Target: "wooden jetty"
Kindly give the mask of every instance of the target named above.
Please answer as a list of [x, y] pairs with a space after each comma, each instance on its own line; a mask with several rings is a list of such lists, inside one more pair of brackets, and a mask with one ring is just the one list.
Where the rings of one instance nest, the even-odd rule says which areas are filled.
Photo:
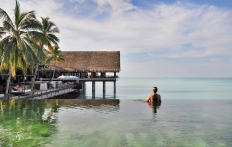
[[[62, 54], [64, 57], [64, 61], [59, 62], [55, 64], [54, 62], [51, 62], [47, 71], [48, 72], [40, 71], [39, 71], [35, 80], [37, 81], [41, 81], [41, 79], [47, 79], [47, 81], [55, 80], [51, 78], [51, 73], [55, 72], [54, 77], [55, 79], [60, 76], [60, 75], [69, 76], [78, 76], [82, 91], [85, 92], [86, 88], [85, 83], [88, 82], [92, 82], [92, 96], [94, 99], [96, 90], [95, 85], [96, 82], [103, 82], [103, 98], [105, 97], [106, 89], [106, 82], [113, 82], [114, 86], [114, 97], [116, 94], [116, 85], [117, 77], [116, 73], [121, 71], [120, 70], [120, 51], [63, 51]], [[56, 93], [55, 91], [53, 92], [47, 88], [47, 92], [46, 92], [42, 95], [46, 95], [46, 93]], [[29, 76], [28, 78], [27, 76], [27, 81], [32, 81], [31, 76]], [[18, 81], [23, 77], [16, 77], [16, 81]], [[41, 96], [42, 93], [36, 95]], [[106, 74], [110, 74], [110, 76], [108, 75]], [[67, 89], [71, 89], [69, 88], [67, 87]]]
[[54, 97], [60, 95], [65, 94], [76, 91], [77, 92], [79, 92], [75, 89], [72, 89], [76, 87], [76, 85], [74, 84], [61, 84], [59, 85], [55, 88], [48, 89], [44, 90], [39, 90], [35, 92], [31, 91], [31, 92], [20, 93], [19, 95], [16, 95], [12, 97], [7, 96], [1, 97], [0, 98], [1, 99], [46, 99]]
[[[79, 82], [81, 83], [83, 92], [87, 91], [86, 90], [85, 83], [88, 82], [92, 82], [92, 96], [94, 99], [95, 95], [95, 89], [96, 91], [95, 84], [97, 82], [103, 82], [103, 97], [104, 97], [106, 90], [106, 82], [113, 82], [114, 84], [114, 95], [116, 95], [116, 85], [117, 77], [116, 73], [121, 71], [120, 70], [120, 51], [63, 51], [62, 54], [64, 57], [64, 61], [60, 62], [54, 66], [55, 65], [52, 61], [50, 65], [51, 69], [52, 70], [56, 70], [57, 72], [55, 76], [62, 75], [78, 76], [79, 78]], [[110, 72], [111, 76], [107, 75]]]

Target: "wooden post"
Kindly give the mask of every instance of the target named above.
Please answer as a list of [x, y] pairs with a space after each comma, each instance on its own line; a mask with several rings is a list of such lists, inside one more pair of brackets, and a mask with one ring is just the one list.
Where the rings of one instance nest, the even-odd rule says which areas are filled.
[[82, 87], [82, 91], [84, 91], [84, 82], [83, 80], [81, 84], [83, 85], [81, 85]]
[[107, 93], [103, 93], [103, 99], [107, 98], [106, 97], [105, 98], [106, 94]]
[[82, 86], [82, 93], [84, 94], [86, 90], [86, 86], [85, 81], [83, 81], [81, 82]]
[[106, 81], [103, 81], [103, 99], [105, 99], [106, 87]]
[[92, 81], [92, 99], [95, 99], [95, 81]]
[[116, 98], [116, 79], [114, 82], [114, 98]]
[[92, 92], [95, 92], [95, 81], [92, 81]]
[[96, 78], [96, 72], [91, 72], [91, 78]]
[[106, 81], [103, 81], [103, 93], [107, 92], [106, 91]]
[[102, 72], [101, 74], [101, 78], [106, 78], [106, 72]]

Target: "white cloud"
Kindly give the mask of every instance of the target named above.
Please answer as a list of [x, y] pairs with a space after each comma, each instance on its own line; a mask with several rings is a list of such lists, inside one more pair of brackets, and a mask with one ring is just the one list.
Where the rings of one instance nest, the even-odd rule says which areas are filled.
[[136, 6], [133, 5], [129, 2], [131, 1], [121, 0], [92, 0], [95, 2], [99, 5], [101, 9], [108, 9], [106, 8], [110, 7], [113, 13], [117, 13], [130, 10], [137, 9]]
[[[41, 17], [59, 17], [59, 13], [62, 13], [61, 8], [62, 8], [62, 4], [57, 2], [53, 0], [39, 0], [41, 1], [33, 0], [28, 1], [26, 0], [18, 0], [22, 12], [26, 12], [34, 10], [36, 13], [38, 18]], [[8, 13], [8, 15], [13, 17], [14, 10], [15, 6], [15, 0], [1, 0], [1, 4], [0, 7]], [[59, 10], [61, 11], [58, 11]]]
[[51, 0], [41, 0], [39, 1], [35, 0], [25, 1], [21, 1], [19, 0], [21, 6], [21, 10], [24, 11], [28, 11], [35, 10], [37, 15], [37, 17], [51, 17], [51, 18], [55, 17], [59, 17], [59, 14], [63, 12], [62, 11], [61, 9], [63, 5], [60, 3], [55, 2], [57, 1]]
[[[61, 3], [55, 0], [32, 0], [28, 1], [24, 0], [19, 0], [22, 11], [35, 10], [38, 17], [50, 17], [60, 29], [61, 33], [59, 34], [60, 40], [60, 48], [63, 50], [120, 50], [121, 54], [147, 52], [151, 56], [160, 58], [161, 57], [177, 59], [180, 58], [200, 58], [207, 57], [216, 59], [220, 57], [232, 55], [232, 45], [231, 41], [232, 35], [232, 11], [230, 10], [208, 5], [195, 5], [185, 2], [180, 2], [173, 4], [157, 4], [151, 9], [146, 9], [134, 6], [130, 1], [122, 0], [92, 0], [96, 5], [90, 7], [84, 6], [85, 10], [89, 13], [83, 17], [67, 14], [65, 9], [72, 9], [72, 7], [66, 8], [64, 3], [68, 1], [60, 1]], [[201, 65], [193, 64], [194, 69], [188, 65], [169, 63], [164, 62], [158, 64], [150, 63], [142, 63], [138, 65], [122, 63], [122, 71], [128, 71], [128, 76], [130, 71], [143, 75], [147, 71], [152, 67], [153, 74], [149, 73], [151, 75], [157, 74], [157, 76], [167, 76], [171, 73], [176, 75], [183, 73], [182, 75], [192, 74], [183, 72], [195, 72], [198, 70], [196, 75], [205, 75], [213, 73], [218, 76], [220, 73], [212, 72], [216, 67], [220, 69], [222, 75], [231, 74], [232, 72], [228, 67], [229, 65], [225, 63], [223, 69], [221, 65], [222, 63], [219, 59], [217, 64], [212, 65], [210, 64]], [[13, 15], [13, 11], [15, 3], [15, 0], [1, 0], [1, 8]], [[77, 0], [80, 8], [84, 0]], [[138, 67], [145, 72], [138, 71]], [[73, 12], [78, 11], [73, 8]], [[207, 72], [203, 73], [205, 69]], [[75, 0], [69, 0], [74, 2]]]
[[[203, 57], [232, 54], [231, 48], [232, 46], [231, 40], [232, 36], [232, 31], [231, 27], [232, 21], [232, 11], [207, 5], [202, 6], [179, 2], [173, 5], [163, 4], [155, 5], [153, 9], [148, 10], [136, 7], [130, 1], [122, 0], [93, 0], [97, 5], [96, 9], [92, 10], [94, 15], [103, 15], [102, 12], [106, 13], [103, 20], [93, 19], [91, 13], [89, 17], [83, 18], [71, 16], [65, 13], [64, 4], [58, 2], [54, 0], [39, 0], [41, 1], [34, 0], [28, 1], [20, 0], [21, 8], [23, 11], [35, 10], [37, 14], [37, 17], [50, 17], [52, 21], [54, 21], [61, 30], [60, 37], [61, 42], [60, 45], [62, 50], [119, 50], [123, 53], [144, 52], [155, 52], [156, 56], [172, 58], [195, 57]], [[1, 0], [1, 7], [7, 11], [13, 14], [14, 0]], [[81, 2], [84, 0], [79, 0], [77, 1]]]
[[[202, 6], [177, 4], [173, 5], [160, 4], [156, 6], [151, 10], [138, 9], [135, 11], [120, 13], [115, 14], [114, 12], [110, 12], [109, 16], [102, 21], [97, 21], [89, 18], [85, 19], [82, 19], [65, 16], [64, 15], [62, 20], [58, 18], [56, 21], [62, 26], [62, 29], [65, 34], [61, 36], [64, 43], [67, 41], [69, 45], [63, 45], [63, 47], [68, 46], [64, 50], [113, 50], [120, 50], [125, 53], [136, 52], [149, 52], [160, 51], [164, 52], [160, 56], [173, 58], [192, 57], [201, 57], [219, 55], [230, 53], [231, 55], [231, 49], [232, 45], [230, 39], [232, 36], [231, 24], [232, 22], [231, 18], [232, 14], [230, 10], [225, 10], [206, 5]], [[109, 3], [103, 0], [99, 2], [100, 7]], [[119, 6], [111, 4], [113, 7], [118, 8]], [[189, 47], [184, 45], [189, 44]]]
[[70, 0], [70, 2], [75, 2], [82, 3], [86, 0]]

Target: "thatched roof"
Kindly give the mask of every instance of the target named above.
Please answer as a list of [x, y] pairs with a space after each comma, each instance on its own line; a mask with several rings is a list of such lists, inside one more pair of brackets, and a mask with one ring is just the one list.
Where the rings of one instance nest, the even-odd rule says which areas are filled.
[[[119, 72], [120, 70], [120, 51], [63, 51], [62, 54], [64, 57], [64, 61], [57, 62], [55, 68], [61, 71], [66, 71], [73, 72], [77, 71], [96, 72]], [[51, 64], [52, 69], [54, 69], [54, 62], [51, 62], [50, 66]]]

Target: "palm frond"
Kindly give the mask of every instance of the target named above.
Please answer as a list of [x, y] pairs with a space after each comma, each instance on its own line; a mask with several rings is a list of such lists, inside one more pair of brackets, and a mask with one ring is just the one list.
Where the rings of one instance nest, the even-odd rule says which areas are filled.
[[0, 19], [3, 19], [3, 21], [7, 21], [8, 22], [13, 26], [13, 22], [12, 21], [8, 15], [4, 10], [0, 8]]
[[40, 30], [44, 35], [45, 39], [46, 37], [46, 41], [45, 45], [48, 46], [49, 50], [52, 50], [52, 44], [58, 46], [59, 38], [55, 35], [53, 34], [55, 33], [59, 33], [59, 30], [57, 26], [56, 28], [56, 25], [51, 21], [50, 21], [48, 17], [45, 18], [41, 17], [42, 30]]
[[20, 21], [19, 23], [20, 17], [20, 5], [17, 0], [16, 1], [14, 12], [14, 19], [15, 17], [14, 24], [16, 25], [16, 29], [18, 29], [17, 26], [18, 28]]
[[3, 27], [6, 32], [10, 34], [10, 33], [15, 32], [14, 25], [13, 25], [8, 21], [3, 21]]
[[51, 33], [60, 33], [60, 31], [58, 27], [56, 27], [52, 29], [48, 32]]
[[18, 21], [18, 24], [20, 27], [24, 25], [25, 24], [29, 23], [31, 20], [35, 19], [35, 11], [32, 11], [28, 12], [24, 12], [20, 14], [20, 16], [17, 21]]
[[62, 53], [61, 49], [60, 51], [58, 46], [54, 46], [53, 48], [48, 55], [48, 59], [47, 62], [56, 61], [54, 62], [59, 62], [63, 60], [64, 60], [64, 56], [60, 53]]
[[52, 42], [56, 47], [58, 45], [59, 39], [56, 35], [52, 34], [48, 34], [48, 38], [49, 42]]
[[22, 54], [18, 60], [18, 66], [22, 71], [25, 75], [27, 70], [28, 65], [27, 67], [27, 62], [23, 59], [23, 55]]
[[43, 33], [36, 31], [31, 31], [29, 32], [28, 33], [29, 39], [30, 37], [32, 41], [37, 42], [38, 46], [40, 43], [41, 48], [43, 44], [46, 44], [46, 38], [45, 38]]
[[[13, 41], [14, 40], [9, 39], [12, 37], [8, 36], [7, 37], [2, 40], [1, 40], [0, 44], [0, 48], [4, 49], [3, 50], [3, 53], [4, 55], [2, 59], [2, 63], [7, 63], [11, 61], [9, 61], [10, 59], [11, 53], [13, 48], [15, 45]], [[9, 41], [10, 40], [12, 41]]]
[[20, 27], [20, 29], [29, 31], [32, 30], [38, 30], [40, 29], [40, 25], [39, 22], [35, 17], [35, 13], [34, 11], [30, 11], [30, 12], [22, 14], [22, 17], [19, 25]]
[[24, 39], [29, 43], [27, 44], [31, 44], [27, 46], [29, 47], [27, 48], [30, 48], [30, 50], [34, 51], [30, 53], [34, 55], [31, 55], [34, 57], [32, 58], [37, 58], [38, 61], [36, 61], [36, 62], [44, 60], [45, 60], [46, 56], [43, 51], [45, 49], [41, 48], [38, 44], [35, 43], [37, 42], [35, 42], [28, 37]]
[[3, 38], [1, 37], [7, 33], [5, 32], [3, 27], [0, 27], [0, 38]]
[[[16, 74], [17, 64], [18, 60], [18, 56], [17, 55], [15, 55], [13, 56], [12, 56], [10, 64], [11, 66], [11, 71], [13, 78]], [[16, 54], [18, 53], [17, 49], [18, 51], [17, 47], [13, 49], [13, 53], [14, 51], [15, 53]]]

